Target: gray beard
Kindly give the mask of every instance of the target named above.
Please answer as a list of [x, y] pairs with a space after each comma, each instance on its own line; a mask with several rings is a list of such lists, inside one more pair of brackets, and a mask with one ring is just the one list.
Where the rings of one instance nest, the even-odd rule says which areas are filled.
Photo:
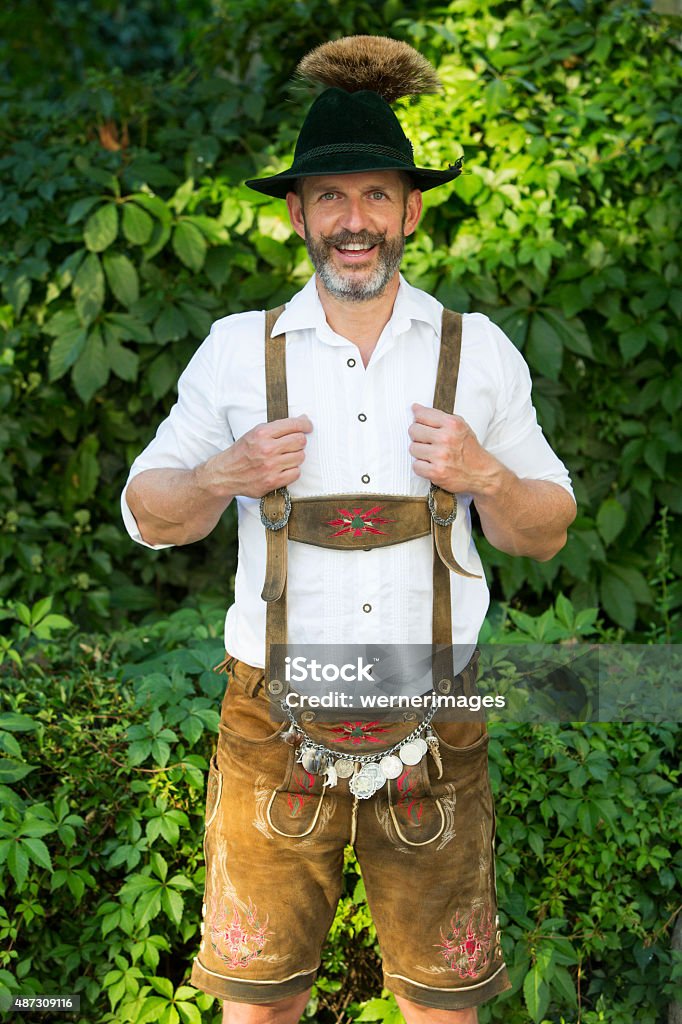
[[[365, 239], [361, 234], [353, 236], [347, 232], [342, 239], [338, 236], [333, 239], [323, 238], [319, 241], [313, 241], [306, 232], [305, 243], [310, 260], [318, 276], [328, 293], [339, 299], [351, 302], [361, 302], [370, 300], [382, 295], [388, 284], [400, 267], [405, 247], [405, 239], [403, 235], [390, 240]], [[347, 271], [339, 271], [332, 264], [331, 250], [341, 242], [348, 244], [352, 241], [365, 244], [369, 243], [378, 245], [378, 263], [369, 276], [364, 276], [362, 271], [358, 274], [351, 269]]]

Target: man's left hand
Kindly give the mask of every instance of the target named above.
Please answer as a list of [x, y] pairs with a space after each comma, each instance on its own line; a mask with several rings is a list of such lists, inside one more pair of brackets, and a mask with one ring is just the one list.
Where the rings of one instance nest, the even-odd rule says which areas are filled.
[[501, 464], [480, 445], [472, 429], [462, 417], [414, 403], [412, 407], [415, 418], [408, 431], [411, 441], [409, 450], [414, 459], [413, 466], [415, 474], [427, 478], [433, 483], [452, 493], [470, 493], [475, 496], [485, 494], [495, 487], [504, 468]]

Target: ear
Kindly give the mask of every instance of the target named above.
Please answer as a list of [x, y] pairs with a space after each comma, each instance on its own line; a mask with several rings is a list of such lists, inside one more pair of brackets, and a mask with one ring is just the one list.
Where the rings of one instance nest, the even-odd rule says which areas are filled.
[[421, 217], [422, 211], [422, 192], [418, 189], [412, 189], [409, 194], [406, 203], [406, 209], [405, 222], [403, 231], [405, 236], [409, 235], [414, 232]]
[[287, 193], [286, 200], [291, 224], [295, 231], [301, 238], [305, 238], [305, 226], [302, 203], [300, 198], [296, 192], [291, 191]]

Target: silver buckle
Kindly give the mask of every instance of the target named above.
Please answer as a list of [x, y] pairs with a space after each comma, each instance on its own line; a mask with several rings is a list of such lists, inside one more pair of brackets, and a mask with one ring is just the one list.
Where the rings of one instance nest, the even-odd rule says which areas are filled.
[[438, 515], [435, 509], [434, 492], [438, 488], [431, 482], [428, 498], [428, 507], [434, 522], [438, 525], [443, 526], [447, 526], [454, 522], [457, 512], [457, 499], [455, 494], [451, 494], [453, 501], [453, 508], [446, 518]]
[[292, 504], [288, 489], [286, 487], [276, 489], [270, 493], [275, 494], [280, 493], [284, 494], [285, 504], [284, 514], [277, 520], [271, 520], [266, 514], [264, 510], [265, 499], [269, 495], [264, 495], [260, 500], [259, 506], [260, 510], [260, 518], [262, 523], [267, 529], [274, 530], [278, 530], [284, 527], [288, 523], [291, 511]]

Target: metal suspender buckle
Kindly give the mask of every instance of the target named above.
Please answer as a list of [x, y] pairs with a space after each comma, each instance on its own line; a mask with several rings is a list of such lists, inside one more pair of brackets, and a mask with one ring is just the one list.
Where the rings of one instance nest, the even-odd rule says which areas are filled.
[[[447, 526], [455, 521], [457, 510], [457, 500], [456, 495], [446, 491], [431, 482], [428, 498], [428, 505], [433, 521], [438, 525], [443, 526]], [[436, 503], [434, 495], [436, 491], [440, 491], [441, 493], [450, 495], [453, 503], [451, 512], [445, 517], [438, 514], [436, 510]]]
[[[263, 525], [268, 529], [276, 531], [281, 529], [288, 523], [291, 511], [292, 504], [288, 489], [286, 487], [276, 489], [263, 496], [260, 500], [260, 518]], [[281, 493], [284, 498], [284, 511], [281, 517], [273, 521], [265, 512], [265, 503], [267, 499]]]

